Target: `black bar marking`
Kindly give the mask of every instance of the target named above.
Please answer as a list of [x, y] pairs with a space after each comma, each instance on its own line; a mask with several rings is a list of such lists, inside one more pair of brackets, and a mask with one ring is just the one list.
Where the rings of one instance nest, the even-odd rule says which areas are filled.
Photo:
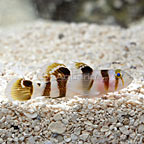
[[106, 91], [108, 91], [109, 87], [109, 77], [108, 70], [101, 70], [101, 74], [103, 78], [104, 86]]

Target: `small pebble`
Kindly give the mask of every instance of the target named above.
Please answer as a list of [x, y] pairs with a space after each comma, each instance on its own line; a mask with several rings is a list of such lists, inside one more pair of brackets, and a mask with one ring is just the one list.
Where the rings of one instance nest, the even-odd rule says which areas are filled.
[[66, 142], [70, 142], [71, 140], [71, 136], [70, 135], [68, 136], [64, 136], [65, 143]]
[[85, 134], [80, 135], [80, 139], [84, 141], [86, 141], [87, 137], [88, 139], [89, 134], [87, 133], [83, 133]]
[[51, 141], [48, 141], [44, 142], [44, 144], [52, 144], [52, 142]]
[[35, 126], [34, 128], [34, 132], [35, 130], [36, 132], [40, 130], [40, 127], [39, 126]]
[[55, 114], [53, 118], [54, 118], [55, 121], [58, 121], [62, 119], [61, 114], [57, 113], [58, 114]]
[[35, 140], [33, 136], [29, 137], [28, 140], [29, 144], [35, 144]]
[[49, 128], [53, 133], [63, 134], [65, 132], [66, 128], [64, 124], [58, 121], [59, 122], [54, 122], [50, 123]]
[[138, 131], [139, 133], [143, 133], [144, 131], [144, 124], [142, 124], [138, 126]]
[[76, 141], [78, 138], [78, 136], [74, 134], [71, 134], [71, 137], [72, 141]]

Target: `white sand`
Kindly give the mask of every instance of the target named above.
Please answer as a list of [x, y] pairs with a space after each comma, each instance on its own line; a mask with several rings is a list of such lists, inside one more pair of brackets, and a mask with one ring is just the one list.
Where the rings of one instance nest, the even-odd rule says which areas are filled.
[[[87, 143], [124, 143], [144, 143], [144, 58], [144, 28], [143, 23], [128, 29], [122, 29], [118, 27], [110, 26], [103, 26], [83, 24], [75, 24], [55, 23], [40, 21], [35, 21], [35, 22], [9, 28], [0, 29], [0, 81], [1, 79], [0, 88], [1, 97], [0, 130], [1, 136], [0, 143], [37, 143], [76, 143], [80, 144]], [[110, 100], [98, 99], [94, 101], [84, 99], [76, 98], [67, 101], [65, 98], [52, 100], [51, 99], [39, 98], [23, 103], [11, 103], [7, 101], [4, 94], [4, 90], [8, 81], [14, 77], [21, 76], [35, 80], [38, 72], [42, 65], [57, 61], [63, 62], [64, 64], [68, 65], [75, 60], [86, 62], [95, 68], [100, 65], [115, 61], [120, 61], [123, 65], [119, 67], [133, 76], [134, 80], [128, 88], [108, 95]], [[18, 126], [19, 128], [14, 130], [14, 126]], [[33, 115], [29, 115], [28, 113], [33, 113]], [[64, 37], [60, 39], [60, 35]], [[56, 129], [54, 125], [58, 125]]]

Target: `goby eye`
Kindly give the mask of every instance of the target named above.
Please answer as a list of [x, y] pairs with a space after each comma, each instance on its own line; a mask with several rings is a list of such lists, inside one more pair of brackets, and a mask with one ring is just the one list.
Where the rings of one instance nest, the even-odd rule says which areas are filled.
[[122, 77], [121, 70], [120, 69], [116, 69], [115, 72], [115, 77], [120, 78]]
[[119, 73], [117, 73], [116, 76], [119, 77], [122, 75]]

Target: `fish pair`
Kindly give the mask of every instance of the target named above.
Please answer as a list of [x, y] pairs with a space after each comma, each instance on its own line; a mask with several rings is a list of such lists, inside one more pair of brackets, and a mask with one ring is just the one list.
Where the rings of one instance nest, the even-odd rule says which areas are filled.
[[5, 93], [7, 97], [11, 100], [25, 101], [35, 97], [38, 96], [45, 96], [54, 98], [63, 97], [72, 97], [72, 96], [77, 94], [82, 96], [89, 97], [101, 96], [106, 93], [111, 92], [117, 91], [126, 87], [132, 82], [133, 78], [127, 73], [119, 69], [113, 70], [115, 69], [108, 69], [94, 70], [88, 65], [84, 63], [80, 62], [76, 62], [75, 61], [73, 70], [70, 71], [64, 64], [56, 63], [54, 63], [48, 66], [48, 65], [44, 66], [39, 76], [40, 82], [41, 83], [36, 83], [29, 80], [26, 80], [22, 78], [18, 78], [14, 79], [9, 83], [8, 84]]

